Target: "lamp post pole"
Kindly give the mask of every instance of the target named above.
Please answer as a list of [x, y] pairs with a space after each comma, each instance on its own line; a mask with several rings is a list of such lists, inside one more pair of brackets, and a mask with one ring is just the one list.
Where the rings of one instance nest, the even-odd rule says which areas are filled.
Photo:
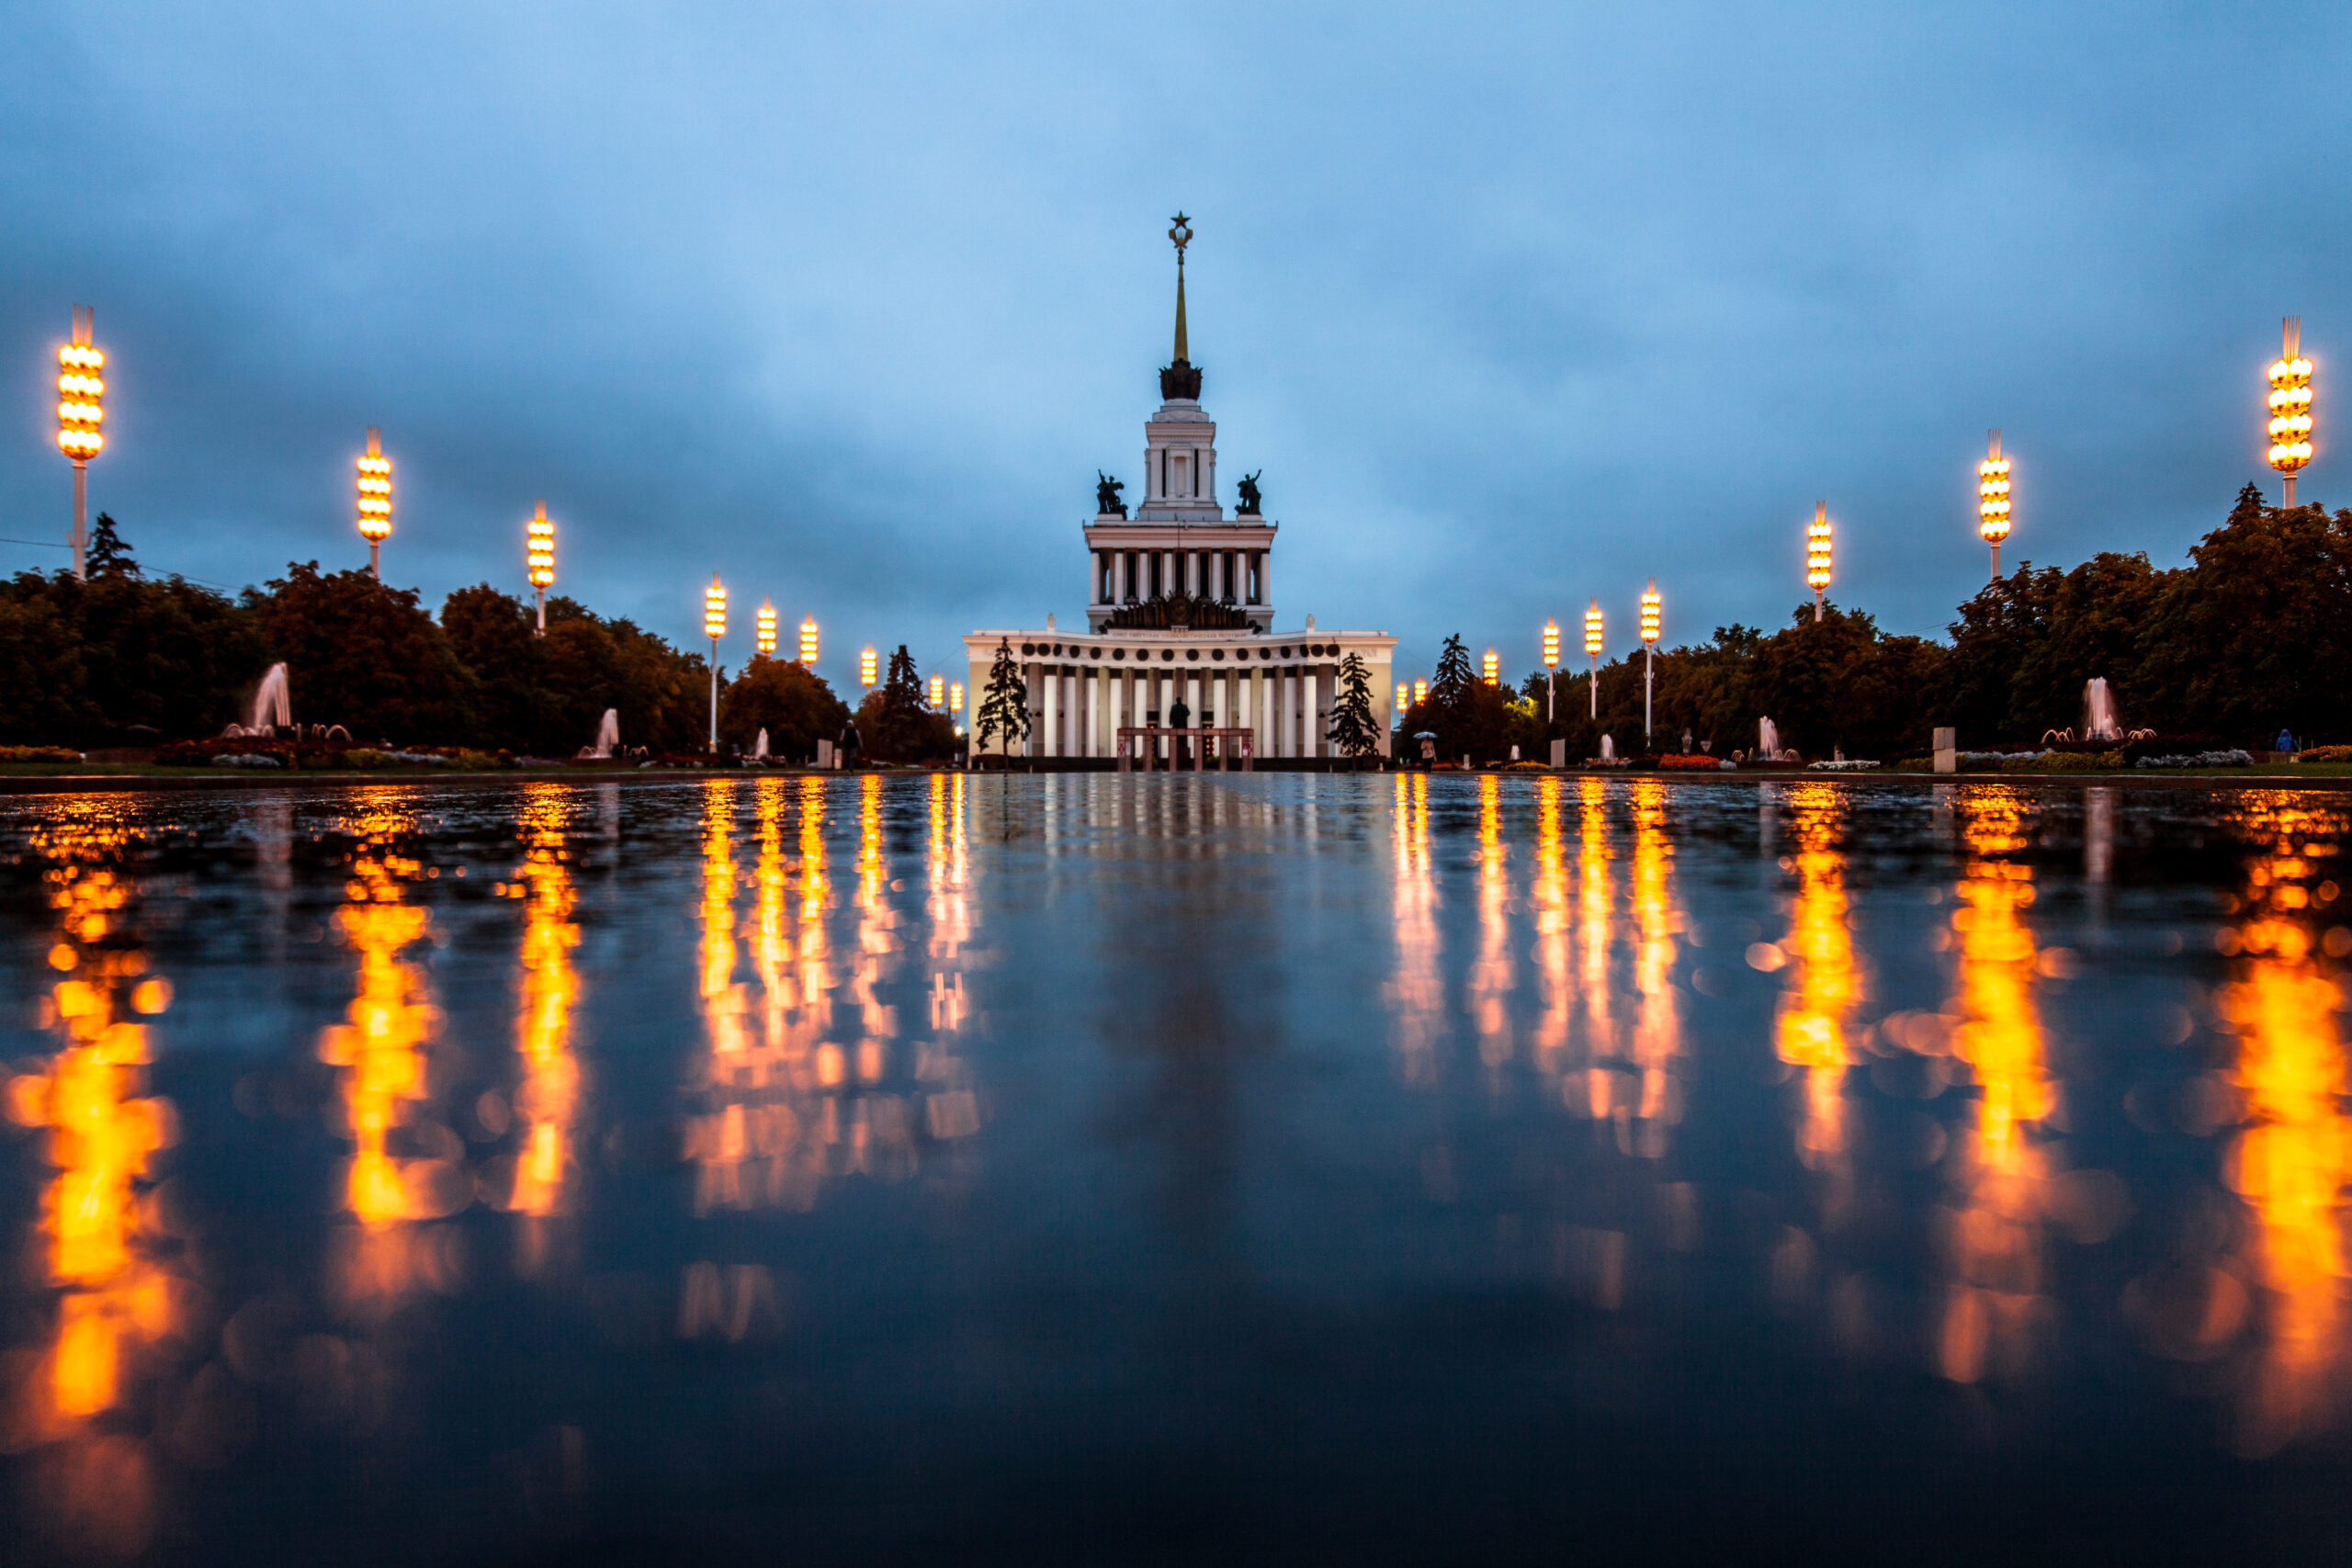
[[69, 538], [76, 581], [86, 581], [87, 551], [86, 515], [86, 468], [88, 460], [104, 447], [103, 409], [105, 354], [94, 345], [94, 309], [85, 305], [74, 305], [72, 341], [59, 349], [58, 446], [74, 466], [73, 514]]
[[1556, 674], [1559, 662], [1559, 631], [1555, 621], [1548, 617], [1543, 635], [1543, 657], [1547, 677], [1547, 728], [1556, 721]]
[[1826, 515], [1826, 502], [1817, 502], [1815, 517], [1808, 530], [1807, 580], [1814, 592], [1816, 626], [1824, 620], [1824, 593], [1832, 580], [1832, 527]]
[[1598, 715], [1598, 656], [1603, 646], [1604, 637], [1603, 616], [1596, 596], [1590, 602], [1586, 619], [1586, 642], [1589, 665], [1590, 717], [1597, 723]]
[[717, 751], [718, 735], [717, 725], [718, 693], [718, 650], [719, 639], [724, 636], [727, 593], [719, 578], [716, 573], [706, 594], [706, 632], [711, 642], [710, 675], [709, 750], [715, 756]]
[[1662, 602], [1653, 576], [1641, 600], [1641, 634], [1645, 648], [1645, 744], [1646, 749], [1650, 741], [1652, 728], [1652, 702], [1654, 688], [1654, 658], [1655, 647], [1660, 633]]
[[379, 426], [368, 427], [367, 450], [356, 463], [356, 527], [370, 546], [370, 575], [380, 582], [380, 545], [391, 530], [392, 505], [391, 462], [382, 455]]
[[2267, 398], [2271, 417], [2267, 428], [2271, 442], [2267, 454], [2269, 464], [2282, 475], [2282, 508], [2296, 507], [2296, 474], [2312, 457], [2310, 378], [2313, 366], [2300, 352], [2300, 317], [2282, 318], [2282, 355], [2267, 370], [2272, 389]]

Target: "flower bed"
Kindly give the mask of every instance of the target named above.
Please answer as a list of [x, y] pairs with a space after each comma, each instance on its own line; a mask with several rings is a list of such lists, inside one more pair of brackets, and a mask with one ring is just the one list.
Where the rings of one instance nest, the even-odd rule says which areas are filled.
[[71, 762], [83, 761], [83, 753], [68, 748], [51, 746], [0, 746], [0, 762], [20, 763]]
[[2306, 748], [2297, 754], [2295, 759], [2298, 762], [2334, 764], [2352, 763], [2352, 745], [2328, 745]]
[[2190, 754], [2138, 757], [2132, 765], [2143, 769], [2184, 769], [2251, 766], [2254, 759], [2247, 750], [2233, 748]]
[[1685, 753], [1681, 754], [1667, 754], [1659, 759], [1657, 765], [1661, 771], [1723, 771], [1733, 767], [1726, 760], [1705, 754]]

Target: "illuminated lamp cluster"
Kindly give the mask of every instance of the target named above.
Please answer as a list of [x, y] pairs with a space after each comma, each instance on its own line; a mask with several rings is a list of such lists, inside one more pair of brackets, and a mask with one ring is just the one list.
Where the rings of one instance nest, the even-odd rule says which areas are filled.
[[1806, 580], [1815, 597], [1816, 623], [1823, 618], [1823, 594], [1832, 580], [1832, 527], [1826, 514], [1826, 502], [1817, 502], [1815, 517], [1808, 527]]
[[2266, 457], [2270, 466], [2284, 476], [2284, 504], [2294, 505], [2294, 476], [2313, 457], [2311, 378], [2313, 364], [2300, 353], [2300, 317], [2282, 321], [2282, 355], [2268, 368], [2269, 446]]
[[105, 445], [103, 397], [106, 388], [101, 373], [107, 358], [102, 351], [87, 344], [71, 344], [59, 348], [58, 445], [64, 455], [76, 463], [85, 462], [98, 454]]
[[799, 637], [800, 662], [805, 666], [812, 669], [819, 658], [819, 627], [812, 615], [805, 618], [800, 628]]
[[756, 640], [755, 645], [756, 652], [763, 657], [773, 656], [776, 646], [777, 616], [771, 601], [764, 598], [755, 619]]
[[862, 686], [870, 687], [876, 683], [877, 677], [877, 656], [873, 645], [868, 644], [861, 650], [859, 665], [859, 679]]
[[706, 610], [705, 626], [706, 635], [715, 642], [724, 637], [726, 630], [727, 592], [718, 577], [715, 575], [706, 593]]
[[528, 581], [535, 589], [543, 591], [555, 581], [555, 525], [547, 516], [544, 501], [537, 502], [536, 514], [527, 525], [526, 559]]

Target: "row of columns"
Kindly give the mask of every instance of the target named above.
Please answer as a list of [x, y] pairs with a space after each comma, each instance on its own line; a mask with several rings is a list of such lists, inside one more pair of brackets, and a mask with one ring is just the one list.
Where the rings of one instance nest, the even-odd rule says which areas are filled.
[[[1115, 758], [1119, 727], [1167, 723], [1180, 690], [1193, 726], [1251, 728], [1257, 756], [1295, 758], [1331, 756], [1328, 734], [1337, 673], [1334, 663], [1306, 662], [1228, 669], [1101, 668], [1057, 663], [1030, 663], [1023, 668], [1031, 703], [1030, 754], [1036, 757]], [[1167, 756], [1167, 741], [1161, 741], [1159, 756]]]
[[[1093, 605], [1116, 604], [1145, 600], [1179, 587], [1195, 596], [1254, 605], [1271, 603], [1269, 551], [1206, 550], [1159, 551], [1098, 550], [1091, 589]], [[1159, 562], [1156, 586], [1151, 570], [1153, 560]], [[1257, 581], [1251, 592], [1253, 570]]]

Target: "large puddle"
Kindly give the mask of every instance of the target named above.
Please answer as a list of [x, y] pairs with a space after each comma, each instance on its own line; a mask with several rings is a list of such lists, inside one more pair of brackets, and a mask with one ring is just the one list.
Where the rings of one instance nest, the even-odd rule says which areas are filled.
[[0, 804], [6, 1137], [0, 1141], [0, 1529], [22, 1559], [416, 1563], [458, 1561], [1512, 1561], [1719, 1551], [1826, 1558], [2314, 1551], [2346, 1539], [2343, 1190], [2352, 1162], [2342, 1035], [2346, 795], [2285, 791], [1276, 775], [799, 778], [31, 796]]

